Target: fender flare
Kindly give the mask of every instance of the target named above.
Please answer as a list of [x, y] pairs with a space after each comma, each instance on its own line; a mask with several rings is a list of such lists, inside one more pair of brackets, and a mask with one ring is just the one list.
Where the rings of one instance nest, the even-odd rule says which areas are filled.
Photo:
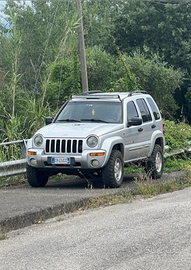
[[156, 131], [152, 134], [151, 141], [151, 145], [150, 150], [148, 156], [151, 156], [152, 153], [155, 145], [157, 140], [160, 143], [157, 143], [161, 146], [163, 153], [164, 151], [165, 143], [165, 139], [163, 133], [159, 130], [157, 131]]
[[115, 145], [119, 145], [120, 146], [120, 150], [122, 154], [123, 160], [124, 158], [124, 152], [125, 146], [123, 140], [120, 136], [114, 136], [116, 137], [109, 138], [104, 140], [101, 146], [101, 149], [105, 150], [106, 154], [106, 157], [103, 165], [104, 167], [107, 163], [111, 154], [112, 150], [113, 149]]

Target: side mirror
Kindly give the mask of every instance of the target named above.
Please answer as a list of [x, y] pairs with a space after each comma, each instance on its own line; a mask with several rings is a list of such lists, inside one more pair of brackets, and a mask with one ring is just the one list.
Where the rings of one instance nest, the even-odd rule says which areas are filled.
[[53, 118], [51, 117], [46, 117], [45, 121], [46, 125], [48, 125], [52, 123]]
[[142, 124], [142, 119], [138, 117], [134, 117], [128, 121], [127, 126], [127, 127], [134, 126], [138, 126]]

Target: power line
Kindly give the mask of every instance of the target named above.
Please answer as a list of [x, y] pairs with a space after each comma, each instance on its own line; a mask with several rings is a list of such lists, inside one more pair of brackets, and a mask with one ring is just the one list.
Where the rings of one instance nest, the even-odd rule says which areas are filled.
[[178, 5], [176, 6], [182, 5], [186, 5], [190, 3], [190, 1], [172, 1], [174, 0], [170, 1], [162, 1], [164, 0], [160, 1], [148, 0], [148, 2], [150, 2], [154, 4], [161, 5], [165, 5], [163, 6], [171, 4], [172, 5]]

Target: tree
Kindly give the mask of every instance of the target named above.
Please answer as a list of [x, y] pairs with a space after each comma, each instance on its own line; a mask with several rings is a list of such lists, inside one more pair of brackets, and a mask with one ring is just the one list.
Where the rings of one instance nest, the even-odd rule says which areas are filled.
[[[175, 69], [181, 69], [184, 74], [184, 80], [180, 90], [177, 90], [174, 96], [179, 107], [180, 107], [175, 116], [178, 118], [182, 117], [182, 114], [191, 121], [191, 114], [189, 97], [189, 93], [191, 86], [191, 52], [190, 48], [191, 40], [190, 26], [191, 12], [191, 5], [190, 1], [185, 2], [183, 4], [175, 5], [167, 3], [167, 0], [165, 4], [159, 3], [157, 4], [151, 1], [146, 1], [142, 2], [138, 1], [124, 1], [121, 5], [121, 11], [115, 19], [114, 23], [116, 27], [112, 28], [112, 33], [121, 52], [130, 55], [135, 51], [139, 49], [140, 51], [145, 53], [144, 50], [145, 46], [149, 48], [146, 53], [146, 57], [150, 59], [153, 53], [158, 53], [164, 60], [166, 62]], [[111, 45], [110, 47], [110, 52], [117, 54], [117, 52], [113, 50]]]
[[58, 62], [51, 65], [50, 68], [52, 70], [45, 100], [53, 109], [58, 109], [66, 100], [70, 98], [72, 94], [77, 94], [81, 92], [80, 77], [80, 70], [79, 65], [80, 67], [79, 59], [76, 51], [73, 55], [72, 57], [66, 57], [61, 61]]
[[138, 83], [141, 87], [141, 89], [148, 91], [148, 93], [152, 95], [156, 101], [163, 114], [166, 119], [173, 119], [174, 116], [178, 108], [178, 106], [174, 97], [175, 91], [176, 89], [180, 89], [180, 87], [183, 82], [183, 74], [180, 70], [176, 70], [169, 66], [157, 54], [153, 54], [151, 58], [146, 57], [143, 53], [135, 52], [132, 57], [128, 56], [126, 57], [126, 61], [128, 64], [131, 72], [135, 74], [136, 79]]
[[[71, 54], [71, 48], [76, 47], [77, 41], [70, 36], [75, 36], [76, 21], [77, 15], [74, 11], [74, 3], [68, 2], [60, 6], [60, 2], [49, 3], [44, 1], [32, 2], [31, 7], [22, 2], [18, 2], [8, 1], [5, 10], [7, 16], [8, 28], [1, 25], [1, 45], [0, 49], [2, 53], [0, 59], [0, 67], [6, 72], [5, 83], [0, 88], [0, 92], [1, 102], [0, 113], [3, 117], [1, 128], [1, 138], [5, 139], [12, 140], [18, 136], [21, 138], [27, 129], [28, 133], [34, 131], [43, 124], [42, 119], [45, 114], [49, 109], [47, 105], [44, 101], [46, 95], [47, 85], [52, 72], [51, 67], [53, 62], [55, 64], [62, 59], [64, 54]], [[12, 113], [10, 110], [10, 96], [13, 100]], [[15, 130], [17, 121], [18, 121], [17, 132], [10, 132]], [[7, 90], [12, 89], [12, 96]], [[75, 45], [69, 47], [73, 41]], [[33, 103], [36, 104], [29, 111]], [[22, 73], [22, 77], [17, 76]], [[21, 31], [22, 33], [22, 43], [21, 40]], [[9, 137], [14, 135], [15, 137]]]
[[89, 84], [89, 90], [100, 90], [107, 91], [110, 89], [110, 85], [113, 80], [114, 80], [115, 74], [115, 58], [110, 55], [103, 50], [100, 47], [96, 46], [92, 47], [94, 48], [88, 48], [86, 53], [87, 59], [87, 68]]
[[96, 46], [101, 47], [105, 50], [109, 52], [110, 45], [113, 41], [110, 35], [111, 30], [114, 30], [115, 26], [114, 22], [115, 18], [119, 16], [121, 4], [122, 1], [83, 1], [82, 5], [83, 11], [83, 19], [84, 25], [85, 41], [86, 47], [92, 47]]
[[75, 4], [70, 1], [66, 2], [54, 1], [51, 2], [47, 1], [32, 1], [30, 5], [18, 2], [8, 1], [6, 6], [5, 13], [9, 14], [10, 6], [18, 14], [17, 29], [23, 33], [22, 51], [20, 56], [21, 62], [19, 73], [23, 74], [22, 79], [22, 83], [24, 90], [33, 94], [34, 92], [36, 96], [41, 95], [41, 87], [43, 78], [48, 66], [55, 60], [55, 57], [59, 49], [60, 43], [63, 38], [66, 34], [68, 22], [72, 21], [74, 16], [78, 17], [75, 11]]

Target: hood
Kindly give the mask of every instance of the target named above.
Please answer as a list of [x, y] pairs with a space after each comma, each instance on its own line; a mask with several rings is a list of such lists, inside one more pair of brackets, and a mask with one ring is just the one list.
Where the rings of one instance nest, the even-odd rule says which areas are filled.
[[75, 138], [85, 138], [90, 135], [95, 135], [99, 136], [102, 135], [119, 130], [123, 128], [123, 124], [113, 124], [97, 123], [93, 122], [95, 123], [53, 123], [43, 127], [37, 131], [35, 135], [40, 134], [44, 136], [42, 137], [49, 138], [60, 138], [64, 137]]

